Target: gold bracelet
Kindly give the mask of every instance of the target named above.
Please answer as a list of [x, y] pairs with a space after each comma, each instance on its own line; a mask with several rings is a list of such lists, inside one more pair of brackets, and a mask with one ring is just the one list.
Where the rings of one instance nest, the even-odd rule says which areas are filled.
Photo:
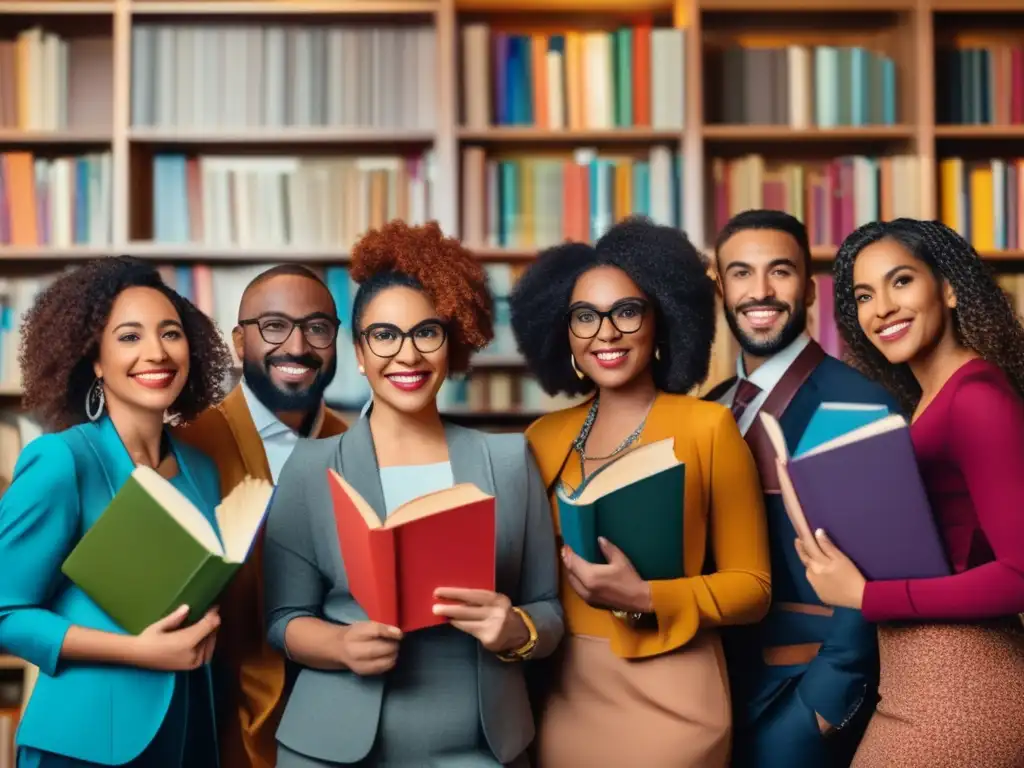
[[529, 638], [523, 645], [518, 648], [507, 651], [500, 652], [496, 654], [497, 658], [504, 662], [514, 662], [528, 659], [536, 647], [538, 639], [538, 635], [535, 624], [527, 612], [518, 607], [513, 607], [510, 609], [519, 616], [528, 630]]

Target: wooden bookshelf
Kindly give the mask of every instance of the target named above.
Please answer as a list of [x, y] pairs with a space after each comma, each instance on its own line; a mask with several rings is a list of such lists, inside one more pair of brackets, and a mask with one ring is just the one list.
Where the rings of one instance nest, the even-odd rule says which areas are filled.
[[[324, 245], [261, 244], [253, 246], [155, 240], [154, 170], [157, 157], [321, 158], [412, 157], [430, 153], [430, 213], [448, 233], [459, 234], [486, 263], [522, 265], [553, 238], [551, 232], [501, 239], [467, 209], [483, 188], [466, 165], [531, 159], [577, 163], [581, 154], [652, 169], [660, 162], [678, 197], [662, 204], [663, 214], [706, 250], [723, 215], [716, 207], [715, 174], [747, 161], [777, 175], [847, 157], [913, 159], [899, 166], [905, 188], [913, 190], [913, 215], [931, 219], [942, 215], [940, 164], [952, 156], [971, 161], [1024, 155], [1024, 110], [1012, 120], [953, 122], [942, 119], [942, 52], [951, 47], [986, 47], [988, 41], [1024, 47], [1024, 3], [1017, 0], [573, 0], [0, 0], [0, 40], [11, 40], [36, 26], [73, 46], [83, 39], [107, 39], [108, 64], [98, 63], [96, 47], [70, 55], [109, 75], [89, 90], [69, 74], [67, 99], [100, 94], [102, 115], [69, 102], [56, 109], [63, 115], [48, 130], [0, 108], [0, 152], [31, 152], [38, 158], [108, 154], [109, 236], [91, 244], [0, 246], [0, 275], [49, 270], [95, 256], [128, 253], [163, 264], [240, 265], [294, 260], [321, 266], [345, 265], [350, 244], [344, 236]], [[393, 99], [429, 99], [429, 119], [374, 104], [356, 118], [333, 106], [297, 108], [289, 101], [282, 120], [236, 100], [232, 108], [249, 109], [246, 119], [232, 119], [225, 104], [258, 86], [213, 65], [177, 71], [186, 86], [175, 89], [172, 108], [153, 106], [153, 119], [139, 120], [137, 85], [144, 80], [132, 47], [142, 28], [155, 38], [165, 29], [281, 27], [296, 30], [334, 25], [357, 30], [429, 30], [432, 55], [404, 71], [422, 79]], [[567, 120], [552, 128], [544, 120], [496, 119], [493, 56], [487, 56], [489, 104], [484, 117], [468, 115], [468, 79], [474, 69], [467, 52], [466, 28], [486, 25], [489, 52], [496, 33], [551, 39], [569, 30], [590, 33], [641, 24], [662, 30], [682, 30], [678, 69], [662, 87], [681, 95], [679, 116], [597, 124]], [[896, 81], [885, 107], [869, 106], [876, 113], [827, 121], [776, 114], [728, 119], [723, 104], [748, 81], [724, 73], [722, 59], [740, 47], [748, 50], [816, 49], [860, 47], [883, 62], [878, 70]], [[1002, 270], [1024, 270], [1024, 242], [979, 249]], [[190, 85], [220, 82], [213, 120], [187, 97]], [[813, 246], [814, 261], [824, 270], [844, 232], [836, 232]], [[14, 398], [17, 389], [0, 389], [0, 402]], [[241, 48], [225, 46], [223, 57], [235, 59]], [[200, 42], [182, 39], [176, 44], [199, 51]], [[870, 99], [881, 81], [867, 83]], [[352, 84], [336, 79], [334, 85], [344, 91]], [[507, 418], [525, 418], [529, 411], [516, 411]]]

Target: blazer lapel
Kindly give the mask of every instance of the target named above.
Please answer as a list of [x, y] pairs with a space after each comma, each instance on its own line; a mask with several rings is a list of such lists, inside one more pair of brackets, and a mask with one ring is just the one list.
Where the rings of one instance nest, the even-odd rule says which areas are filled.
[[255, 478], [271, 481], [272, 475], [262, 441], [252, 419], [244, 394], [239, 384], [227, 395], [218, 408], [224, 416], [232, 433], [242, 459], [247, 474]]
[[98, 458], [106, 478], [111, 497], [115, 494], [129, 478], [135, 467], [110, 417], [105, 414], [101, 419], [84, 426], [83, 433]]
[[383, 522], [386, 518], [386, 509], [373, 440], [368, 420], [365, 416], [357, 420], [348, 431], [343, 434], [340, 440], [340, 473], [374, 510]]

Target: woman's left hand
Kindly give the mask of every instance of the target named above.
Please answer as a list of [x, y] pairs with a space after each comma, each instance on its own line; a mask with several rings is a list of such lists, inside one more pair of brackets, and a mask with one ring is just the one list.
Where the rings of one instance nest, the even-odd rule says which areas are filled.
[[653, 613], [652, 595], [649, 583], [643, 580], [625, 554], [607, 539], [599, 538], [599, 545], [608, 564], [589, 563], [566, 546], [562, 548], [562, 558], [571, 586], [584, 601], [595, 608], [644, 613]]
[[434, 604], [434, 614], [448, 618], [452, 626], [476, 638], [484, 648], [491, 652], [498, 653], [522, 647], [530, 640], [529, 630], [521, 618], [513, 611], [510, 599], [502, 594], [485, 590], [454, 588], [439, 588], [434, 592], [435, 599], [452, 602]]
[[806, 570], [806, 577], [819, 598], [827, 605], [861, 610], [866, 580], [852, 560], [835, 546], [824, 531], [820, 529], [815, 533], [813, 543], [805, 543], [800, 537], [794, 541], [798, 555]]

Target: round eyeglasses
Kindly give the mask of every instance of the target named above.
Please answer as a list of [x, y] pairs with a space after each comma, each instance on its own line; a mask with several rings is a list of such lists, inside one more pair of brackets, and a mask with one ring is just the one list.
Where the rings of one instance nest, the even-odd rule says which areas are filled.
[[278, 346], [285, 343], [290, 337], [297, 325], [300, 329], [307, 343], [313, 348], [322, 349], [329, 347], [335, 340], [340, 323], [338, 319], [323, 315], [313, 315], [297, 319], [281, 314], [268, 314], [253, 318], [240, 320], [239, 325], [256, 325], [262, 338], [266, 343]]
[[402, 331], [397, 325], [386, 323], [373, 323], [359, 333], [365, 340], [371, 352], [379, 358], [392, 358], [399, 354], [407, 337], [411, 340], [416, 349], [422, 354], [429, 354], [441, 348], [446, 340], [447, 332], [444, 324], [436, 320], [427, 320], [419, 323], [408, 331]]
[[597, 335], [605, 318], [608, 318], [614, 328], [622, 334], [632, 334], [640, 330], [648, 307], [646, 302], [636, 299], [618, 302], [607, 311], [601, 311], [589, 305], [576, 306], [569, 310], [569, 330], [579, 339], [590, 339]]

